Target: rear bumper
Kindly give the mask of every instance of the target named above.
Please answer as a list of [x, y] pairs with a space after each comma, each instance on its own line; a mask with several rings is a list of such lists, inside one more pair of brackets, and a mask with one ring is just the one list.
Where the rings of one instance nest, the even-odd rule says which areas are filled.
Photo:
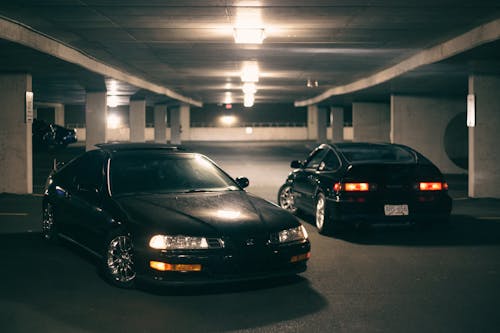
[[[390, 199], [378, 198], [365, 198], [361, 200], [357, 200], [352, 198], [348, 200], [338, 200], [338, 198], [328, 198], [327, 201], [329, 216], [333, 221], [348, 224], [356, 224], [360, 223], [373, 224], [397, 224], [420, 223], [443, 223], [448, 222], [452, 207], [452, 200], [447, 193], [442, 193], [438, 195], [432, 195], [403, 198], [394, 198]], [[408, 209], [408, 215], [390, 216], [386, 216], [384, 208], [385, 205], [407, 205]]]
[[[298, 274], [304, 272], [307, 268], [307, 258], [292, 262], [293, 257], [310, 253], [310, 244], [308, 241], [303, 243], [276, 247], [268, 251], [250, 252], [246, 254], [237, 254], [224, 250], [206, 254], [198, 252], [194, 254], [184, 253], [156, 253], [149, 251], [138, 254], [135, 261], [139, 280], [148, 284], [169, 286], [192, 285], [197, 285], [243, 281], [264, 279]], [[178, 264], [202, 265], [201, 271], [187, 272], [164, 272], [149, 268], [150, 260]]]

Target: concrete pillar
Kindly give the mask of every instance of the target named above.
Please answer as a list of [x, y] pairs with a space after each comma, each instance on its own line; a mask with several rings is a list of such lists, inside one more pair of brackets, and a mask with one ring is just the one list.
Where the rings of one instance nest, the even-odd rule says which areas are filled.
[[190, 140], [190, 105], [186, 104], [182, 104], [179, 110], [180, 114], [181, 136], [181, 140]]
[[308, 121], [308, 140], [315, 140], [318, 142], [326, 142], [327, 138], [326, 127], [327, 120], [326, 115], [326, 109], [321, 109], [316, 105], [309, 105], [308, 108], [308, 115], [307, 113]]
[[2, 176], [0, 183], [0, 193], [5, 192], [23, 194], [28, 194], [33, 193], [32, 141], [32, 124], [26, 121], [26, 92], [32, 92], [32, 77], [28, 74], [0, 74], [0, 173]]
[[64, 104], [56, 104], [54, 107], [54, 123], [61, 126], [65, 126], [65, 109]]
[[86, 108], [85, 112], [86, 120], [86, 151], [96, 149], [95, 144], [107, 142], [106, 130], [107, 128], [107, 97], [106, 92], [87, 92], [86, 97]]
[[[466, 111], [466, 106], [463, 99], [432, 98], [428, 97], [391, 95], [391, 142], [410, 146], [423, 154], [439, 167], [443, 173], [464, 173], [467, 171], [459, 167], [454, 163], [446, 151], [445, 142], [446, 132], [450, 123], [457, 115]], [[463, 130], [467, 125], [463, 122]]]
[[166, 134], [167, 112], [167, 106], [165, 105], [155, 105], [154, 108], [154, 141], [157, 143], [166, 143]]
[[474, 198], [487, 197], [500, 198], [500, 142], [499, 138], [500, 122], [500, 76], [476, 75], [469, 76], [469, 94], [474, 94], [475, 98], [475, 127], [469, 127], [469, 196]]
[[146, 123], [145, 119], [146, 107], [146, 100], [130, 100], [129, 115], [130, 137], [130, 142], [145, 142], [145, 135]]
[[331, 107], [330, 110], [331, 111], [330, 115], [330, 119], [332, 134], [332, 142], [340, 142], [344, 141], [344, 111], [343, 107]]
[[360, 141], [375, 142], [390, 142], [390, 105], [383, 103], [367, 103], [357, 102], [352, 105], [353, 140], [353, 141], [362, 142]]
[[176, 145], [182, 144], [181, 143], [181, 127], [180, 114], [180, 110], [179, 108], [175, 108], [170, 110], [170, 118], [171, 134], [170, 143]]

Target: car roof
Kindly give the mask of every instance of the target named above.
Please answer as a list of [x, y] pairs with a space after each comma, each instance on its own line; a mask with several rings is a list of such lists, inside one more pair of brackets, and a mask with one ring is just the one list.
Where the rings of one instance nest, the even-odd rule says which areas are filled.
[[164, 144], [156, 143], [133, 143], [115, 142], [106, 143], [96, 144], [95, 146], [104, 151], [111, 153], [126, 151], [154, 151], [177, 152], [186, 152], [185, 148], [181, 146]]

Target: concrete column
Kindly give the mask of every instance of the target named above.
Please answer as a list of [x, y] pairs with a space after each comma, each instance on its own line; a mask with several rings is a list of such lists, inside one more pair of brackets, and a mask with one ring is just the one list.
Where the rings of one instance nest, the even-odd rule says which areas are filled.
[[190, 140], [190, 105], [186, 104], [182, 104], [179, 110], [180, 114], [180, 118], [181, 132], [180, 134], [183, 141], [188, 140]]
[[326, 115], [326, 109], [321, 109], [316, 105], [309, 105], [308, 108], [308, 140], [315, 140], [318, 142], [326, 142], [327, 138], [326, 127], [327, 120]]
[[331, 107], [330, 110], [331, 111], [330, 115], [330, 119], [332, 134], [332, 142], [340, 142], [344, 141], [344, 111], [343, 107]]
[[146, 100], [130, 100], [129, 115], [130, 137], [130, 142], [145, 142], [145, 135], [146, 123], [145, 119], [146, 107]]
[[[391, 142], [410, 146], [423, 154], [439, 167], [443, 173], [464, 173], [467, 171], [461, 168], [454, 163], [447, 152], [445, 147], [446, 135], [452, 136], [449, 125], [457, 115], [466, 111], [463, 99], [452, 99], [409, 96], [391, 95]], [[465, 121], [462, 126], [464, 131], [466, 126]], [[457, 146], [458, 142], [453, 143]], [[466, 152], [462, 155], [466, 156]]]
[[56, 104], [54, 107], [54, 119], [55, 124], [62, 126], [65, 126], [65, 109], [64, 104]]
[[469, 196], [474, 198], [487, 197], [500, 198], [500, 142], [499, 138], [500, 122], [500, 76], [474, 75], [469, 76], [469, 94], [474, 94], [475, 98], [475, 127], [469, 127]]
[[357, 102], [352, 105], [353, 139], [353, 141], [382, 142], [389, 142], [390, 138], [390, 105], [383, 103], [365, 103]]
[[33, 193], [32, 141], [32, 123], [26, 123], [26, 91], [32, 91], [32, 77], [28, 74], [0, 74], [0, 173], [2, 176], [0, 183], [0, 192], [27, 194]]
[[95, 144], [107, 142], [106, 130], [107, 128], [107, 97], [106, 92], [87, 92], [86, 97], [86, 108], [85, 112], [86, 120], [86, 151], [96, 149]]
[[176, 145], [182, 144], [181, 143], [181, 131], [180, 110], [179, 108], [175, 108], [170, 110], [170, 118], [171, 134], [170, 143]]
[[165, 105], [155, 105], [154, 108], [154, 141], [157, 143], [166, 143], [166, 134], [167, 112], [167, 106]]

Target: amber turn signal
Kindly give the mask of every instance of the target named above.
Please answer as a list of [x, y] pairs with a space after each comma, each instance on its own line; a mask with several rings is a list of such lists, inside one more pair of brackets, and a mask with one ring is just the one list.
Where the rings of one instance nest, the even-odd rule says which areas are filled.
[[173, 264], [162, 262], [154, 261], [150, 261], [150, 267], [156, 270], [161, 271], [178, 271], [182, 272], [195, 271], [201, 271], [202, 269], [202, 265], [198, 264]]

